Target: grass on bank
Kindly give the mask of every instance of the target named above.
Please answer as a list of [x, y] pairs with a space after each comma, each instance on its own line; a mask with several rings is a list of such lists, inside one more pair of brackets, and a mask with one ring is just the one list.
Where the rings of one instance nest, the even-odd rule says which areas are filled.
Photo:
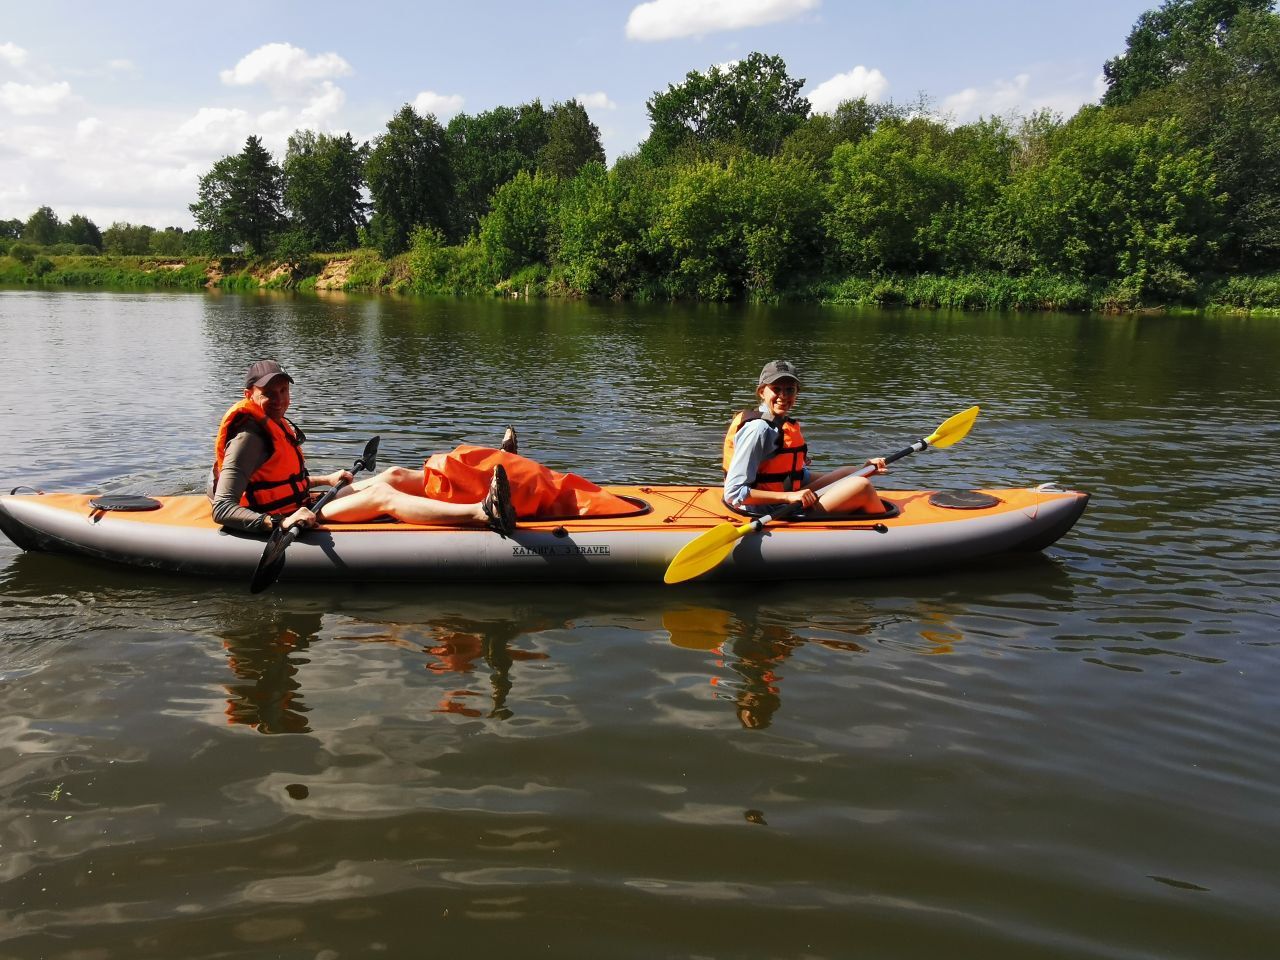
[[[386, 260], [374, 250], [312, 254], [293, 263], [232, 257], [62, 256], [38, 255], [24, 262], [9, 256], [0, 256], [0, 284], [12, 286], [205, 289], [209, 287], [233, 291], [286, 290], [309, 293], [322, 288], [371, 293], [546, 297], [578, 296], [561, 272], [538, 264], [522, 267], [512, 277], [496, 278], [481, 245], [475, 241], [454, 246], [422, 241], [405, 253]], [[923, 309], [1117, 312], [1157, 308], [1185, 308], [1234, 313], [1280, 314], [1280, 273], [1205, 279], [1187, 288], [1173, 303], [1146, 303], [1123, 280], [1081, 280], [1054, 274], [1016, 276], [987, 272], [956, 275], [885, 275], [820, 281], [788, 292], [782, 299], [837, 304], [914, 307]]]

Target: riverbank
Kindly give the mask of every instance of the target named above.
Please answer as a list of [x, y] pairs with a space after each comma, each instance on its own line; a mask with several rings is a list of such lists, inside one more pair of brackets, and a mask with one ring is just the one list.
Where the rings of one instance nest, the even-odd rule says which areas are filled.
[[[579, 296], [563, 278], [540, 266], [526, 268], [512, 277], [495, 279], [477, 246], [436, 247], [428, 259], [412, 252], [386, 260], [373, 250], [311, 255], [297, 261], [255, 260], [233, 257], [79, 256], [39, 256], [26, 264], [11, 257], [0, 257], [0, 284], [11, 286], [188, 289], [327, 291], [544, 298]], [[968, 310], [1083, 311], [1107, 312], [1201, 310], [1247, 314], [1280, 315], [1280, 273], [1188, 281], [1176, 296], [1162, 303], [1140, 298], [1125, 281], [1077, 279], [1053, 274], [1014, 276], [996, 273], [889, 275], [811, 281], [788, 290], [779, 298], [785, 301]], [[648, 299], [662, 299], [656, 290]]]

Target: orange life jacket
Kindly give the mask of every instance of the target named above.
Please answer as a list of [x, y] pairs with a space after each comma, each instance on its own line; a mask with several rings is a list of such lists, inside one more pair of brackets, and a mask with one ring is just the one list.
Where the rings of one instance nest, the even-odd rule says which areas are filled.
[[[749, 480], [749, 487], [769, 491], [788, 491], [798, 489], [802, 486], [808, 448], [797, 420], [785, 416], [780, 423], [773, 421], [778, 431], [778, 444], [773, 453], [765, 458], [760, 464], [755, 478]], [[724, 440], [722, 462], [722, 469], [727, 473], [733, 458], [737, 433], [749, 422], [763, 417], [759, 408], [738, 411], [731, 421]]]
[[230, 408], [223, 417], [215, 438], [214, 486], [224, 463], [227, 445], [233, 437], [255, 422], [267, 441], [268, 457], [252, 475], [241, 500], [243, 506], [265, 513], [287, 515], [308, 503], [309, 479], [301, 446], [306, 436], [290, 421], [278, 422], [266, 416], [258, 405], [245, 398]]

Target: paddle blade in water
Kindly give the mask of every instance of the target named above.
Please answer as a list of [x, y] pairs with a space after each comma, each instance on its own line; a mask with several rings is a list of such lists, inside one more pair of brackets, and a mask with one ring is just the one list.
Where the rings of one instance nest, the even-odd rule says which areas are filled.
[[664, 576], [664, 583], [671, 584], [682, 582], [696, 577], [718, 565], [731, 551], [735, 543], [753, 527], [751, 523], [738, 525], [728, 522], [703, 533], [687, 544], [675, 555]]
[[948, 447], [962, 439], [969, 433], [980, 411], [979, 406], [974, 406], [949, 418], [931, 435], [926, 439], [929, 445], [940, 449]]
[[296, 536], [296, 529], [286, 533], [278, 529], [272, 534], [264, 550], [250, 585], [250, 593], [258, 594], [273, 584], [278, 578], [284, 566], [287, 548]]

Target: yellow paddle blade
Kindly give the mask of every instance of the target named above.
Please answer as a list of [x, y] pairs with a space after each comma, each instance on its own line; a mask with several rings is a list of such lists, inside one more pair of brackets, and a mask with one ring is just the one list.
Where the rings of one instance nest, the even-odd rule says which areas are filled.
[[968, 434], [980, 411], [979, 406], [974, 406], [949, 418], [932, 434], [926, 438], [927, 444], [940, 449], [948, 447], [962, 439]]
[[751, 521], [739, 526], [730, 521], [704, 532], [682, 548], [673, 559], [664, 576], [664, 582], [668, 584], [679, 583], [696, 577], [714, 568], [730, 553], [735, 543], [753, 528]]

